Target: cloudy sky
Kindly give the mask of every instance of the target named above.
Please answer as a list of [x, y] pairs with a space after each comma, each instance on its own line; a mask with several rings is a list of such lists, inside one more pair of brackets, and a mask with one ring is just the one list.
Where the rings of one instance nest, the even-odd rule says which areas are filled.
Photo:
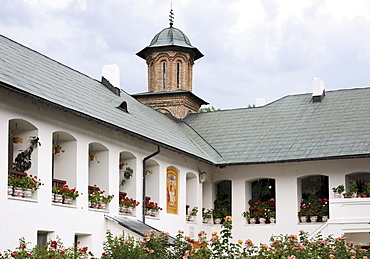
[[[184, 32], [190, 40], [205, 56], [195, 63], [193, 92], [217, 108], [225, 109], [245, 107], [254, 103], [256, 98], [264, 98], [268, 103], [287, 95], [311, 92], [311, 77], [319, 77], [324, 80], [326, 90], [370, 86], [370, 1], [365, 0], [178, 0], [171, 0], [175, 15], [174, 26]], [[168, 18], [171, 1], [155, 0], [0, 0], [0, 34], [10, 38], [96, 79], [100, 79], [102, 65], [119, 64], [121, 75], [121, 86], [127, 93], [138, 93], [147, 91], [147, 74], [145, 61], [134, 54], [148, 45], [156, 33], [169, 26]]]

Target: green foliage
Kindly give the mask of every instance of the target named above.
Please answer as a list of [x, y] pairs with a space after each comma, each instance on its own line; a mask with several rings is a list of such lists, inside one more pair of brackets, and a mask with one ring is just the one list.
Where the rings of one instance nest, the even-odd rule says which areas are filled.
[[19, 241], [20, 245], [14, 250], [8, 250], [3, 253], [5, 254], [0, 254], [0, 258], [8, 259], [12, 258], [21, 259], [52, 258], [59, 259], [67, 259], [71, 258], [78, 259], [82, 259], [93, 258], [93, 254], [89, 251], [87, 247], [77, 248], [77, 246], [65, 247], [59, 238], [55, 240], [48, 242], [40, 248], [36, 246], [32, 248], [28, 248], [29, 243], [27, 243], [22, 237]]
[[123, 173], [124, 179], [121, 180], [120, 186], [124, 186], [126, 182], [126, 180], [128, 180], [133, 176], [134, 172], [132, 168], [130, 167], [126, 167], [126, 168]]
[[30, 137], [30, 146], [25, 150], [19, 153], [15, 159], [13, 170], [20, 172], [24, 172], [30, 169], [32, 165], [31, 160], [31, 156], [34, 150], [39, 146], [41, 146], [41, 144], [38, 137], [32, 136], [34, 137]]
[[205, 113], [209, 112], [220, 111], [220, 109], [217, 109], [212, 106], [207, 106], [209, 107], [201, 107], [198, 112], [201, 113]]

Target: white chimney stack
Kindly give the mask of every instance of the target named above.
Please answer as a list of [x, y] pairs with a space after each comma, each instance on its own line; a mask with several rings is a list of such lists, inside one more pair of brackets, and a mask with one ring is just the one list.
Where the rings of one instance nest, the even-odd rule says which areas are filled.
[[113, 65], [107, 65], [103, 66], [102, 71], [102, 76], [106, 79], [115, 87], [120, 88], [120, 77], [119, 66], [115, 64], [111, 64]]
[[265, 104], [266, 103], [264, 98], [257, 98], [256, 100], [255, 98], [256, 106], [257, 107], [264, 106]]
[[320, 101], [324, 98], [325, 94], [324, 82], [320, 78], [314, 77], [313, 79], [312, 77], [312, 82], [313, 92], [312, 96], [313, 98], [313, 102], [322, 102]]

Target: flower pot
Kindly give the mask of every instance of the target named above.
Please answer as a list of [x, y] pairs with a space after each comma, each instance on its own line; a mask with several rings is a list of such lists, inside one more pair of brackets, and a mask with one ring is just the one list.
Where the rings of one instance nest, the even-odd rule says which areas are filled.
[[126, 212], [126, 208], [121, 206], [120, 208], [119, 206], [119, 212], [124, 213]]
[[156, 217], [157, 213], [157, 211], [153, 210], [151, 212], [151, 216]]
[[100, 209], [106, 209], [106, 203], [102, 203], [104, 202], [97, 204], [97, 208]]
[[254, 218], [250, 218], [249, 221], [250, 224], [255, 224], [256, 223], [256, 219]]
[[193, 222], [195, 220], [195, 216], [190, 215], [188, 220]]
[[342, 198], [341, 193], [334, 193], [334, 198], [341, 198], [341, 196]]
[[94, 161], [94, 157], [95, 158], [92, 154], [90, 157], [89, 155], [89, 160], [92, 161]]
[[266, 218], [259, 218], [260, 225], [261, 224], [265, 224], [266, 220]]
[[61, 152], [61, 148], [60, 147], [56, 147], [55, 150], [55, 152], [56, 154]]
[[119, 165], [119, 169], [123, 169], [123, 165]]
[[353, 193], [352, 196], [352, 198], [356, 198], [357, 197], [357, 193]]
[[276, 223], [276, 219], [275, 218], [271, 218], [269, 219], [270, 223], [271, 224], [275, 224]]
[[70, 197], [65, 196], [63, 200], [63, 203], [66, 204], [72, 204], [73, 199]]
[[7, 191], [8, 195], [12, 195], [13, 193], [13, 186], [8, 186], [8, 187]]
[[20, 138], [18, 137], [13, 137], [13, 143], [19, 143], [20, 142]]
[[132, 214], [133, 210], [133, 208], [132, 207], [128, 207], [127, 209], [126, 207], [126, 213], [128, 214]]
[[145, 215], [146, 215], [150, 216], [152, 213], [151, 209], [145, 209]]
[[32, 190], [30, 189], [25, 189], [27, 190], [23, 190], [23, 197], [26, 198], [31, 198], [32, 196]]
[[310, 219], [311, 222], [317, 222], [318, 217], [316, 216], [311, 216]]
[[97, 203], [92, 201], [91, 202], [90, 207], [93, 208], [97, 208]]
[[222, 220], [223, 219], [217, 218], [215, 219], [214, 220], [215, 225], [216, 224], [220, 224]]
[[208, 224], [210, 220], [210, 218], [203, 218], [203, 223]]
[[60, 194], [55, 194], [54, 202], [57, 203], [62, 203], [63, 201], [63, 196]]
[[328, 220], [328, 216], [322, 216], [322, 222], [326, 222]]
[[300, 219], [302, 223], [308, 222], [307, 221], [307, 217], [305, 216], [301, 216]]
[[21, 187], [15, 187], [13, 191], [13, 196], [20, 197], [24, 196], [23, 195], [23, 191]]

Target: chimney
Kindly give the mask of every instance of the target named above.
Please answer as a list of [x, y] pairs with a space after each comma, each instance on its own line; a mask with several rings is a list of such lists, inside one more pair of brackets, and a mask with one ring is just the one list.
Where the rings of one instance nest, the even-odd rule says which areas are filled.
[[264, 98], [257, 98], [256, 100], [255, 98], [256, 106], [257, 107], [264, 106], [266, 103]]
[[314, 102], [321, 102], [325, 95], [324, 81], [319, 78], [315, 77], [313, 78], [312, 79], [312, 85], [313, 89], [312, 100]]
[[115, 64], [111, 64], [113, 65], [107, 65], [103, 66], [102, 71], [102, 77], [103, 77], [110, 82], [111, 85], [119, 89], [120, 87], [120, 77], [119, 66]]

